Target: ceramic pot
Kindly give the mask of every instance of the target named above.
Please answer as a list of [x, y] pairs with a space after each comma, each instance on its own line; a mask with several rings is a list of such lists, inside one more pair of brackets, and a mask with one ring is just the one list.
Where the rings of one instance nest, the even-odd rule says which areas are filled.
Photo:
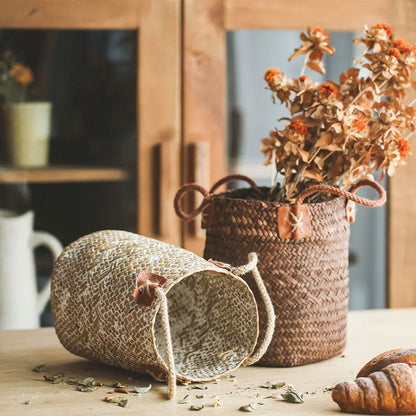
[[48, 163], [50, 135], [51, 117], [52, 103], [48, 102], [26, 102], [22, 103], [11, 103], [6, 105], [5, 110], [5, 115], [9, 156], [10, 164], [16, 167], [28, 168], [39, 167], [45, 167]]

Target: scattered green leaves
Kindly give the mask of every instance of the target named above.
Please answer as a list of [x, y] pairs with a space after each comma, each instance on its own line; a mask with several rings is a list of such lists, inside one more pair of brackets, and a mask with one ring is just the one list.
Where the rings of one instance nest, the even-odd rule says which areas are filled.
[[246, 412], [255, 412], [257, 404], [255, 403], [250, 403], [250, 404], [243, 406], [242, 405], [239, 409], [239, 411]]
[[53, 384], [57, 384], [63, 382], [63, 374], [57, 374], [55, 375], [44, 375], [43, 377], [46, 382], [49, 382]]
[[187, 388], [187, 390], [197, 389], [200, 390], [207, 390], [208, 387], [204, 385], [200, 384], [192, 384], [194, 385], [189, 385]]
[[93, 377], [88, 377], [86, 378], [78, 381], [78, 384], [81, 386], [89, 387], [94, 386], [96, 385], [95, 380]]
[[203, 409], [204, 407], [204, 405], [191, 405], [189, 409], [189, 410], [194, 411], [199, 411]]
[[45, 364], [41, 364], [33, 368], [32, 369], [33, 372], [37, 372], [38, 373], [43, 372], [47, 372], [48, 370], [48, 369]]
[[292, 391], [289, 392], [281, 394], [281, 398], [284, 402], [285, 401], [292, 403], [304, 403], [303, 396], [303, 394]]
[[76, 391], [85, 392], [90, 392], [94, 391], [93, 387], [89, 386], [78, 385], [76, 388]]
[[184, 396], [183, 399], [178, 402], [178, 404], [190, 404], [191, 402], [190, 398], [190, 394], [188, 394]]
[[268, 381], [260, 386], [261, 388], [270, 389], [275, 389], [284, 388], [282, 387], [286, 386], [286, 382], [272, 383], [269, 381]]
[[126, 407], [128, 400], [122, 397], [116, 397], [108, 396], [103, 399], [103, 401], [116, 404], [121, 407]]

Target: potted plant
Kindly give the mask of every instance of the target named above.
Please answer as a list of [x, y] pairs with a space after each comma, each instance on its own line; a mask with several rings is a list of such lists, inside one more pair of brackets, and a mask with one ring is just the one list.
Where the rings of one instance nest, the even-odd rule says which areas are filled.
[[30, 68], [17, 61], [12, 53], [6, 52], [0, 62], [0, 93], [3, 99], [6, 128], [7, 144], [10, 163], [12, 166], [25, 168], [40, 167], [47, 166], [48, 161], [52, 104], [49, 102], [27, 102], [28, 88], [34, 82], [34, 77]]
[[[261, 151], [275, 171], [272, 187], [258, 187], [248, 178], [238, 175], [227, 177], [215, 184], [209, 192], [195, 184], [184, 185], [176, 195], [175, 210], [182, 219], [191, 220], [202, 211], [202, 226], [207, 230], [204, 257], [235, 265], [240, 264], [248, 252], [258, 252], [260, 271], [273, 301], [277, 319], [274, 336], [269, 348], [259, 363], [267, 365], [291, 366], [309, 363], [331, 357], [341, 352], [345, 346], [348, 305], [348, 266], [349, 222], [354, 221], [354, 201], [372, 207], [383, 205], [386, 199], [384, 190], [373, 178], [375, 171], [392, 176], [396, 168], [404, 164], [411, 149], [409, 138], [414, 132], [416, 119], [413, 104], [404, 102], [407, 90], [416, 84], [410, 77], [416, 66], [416, 49], [406, 41], [394, 38], [392, 28], [387, 24], [378, 24], [365, 29], [363, 36], [354, 41], [365, 45], [361, 67], [353, 67], [342, 73], [338, 82], [332, 81], [317, 83], [303, 72], [306, 67], [323, 74], [325, 70], [322, 59], [325, 54], [333, 55], [336, 51], [330, 44], [330, 38], [321, 28], [309, 29], [300, 35], [302, 44], [289, 59], [305, 55], [302, 72], [298, 78], [290, 79], [275, 67], [265, 72], [265, 81], [274, 101], [286, 106], [289, 116], [283, 119], [284, 127], [275, 129], [263, 141]], [[189, 213], [183, 211], [179, 201], [189, 191], [199, 191], [205, 197], [200, 207]], [[234, 179], [244, 179], [252, 187], [214, 194], [219, 185]], [[378, 199], [370, 200], [357, 196], [356, 191], [363, 186], [370, 186], [378, 192]], [[264, 319], [264, 308], [259, 298], [259, 315]], [[260, 327], [260, 339], [265, 335], [265, 329]]]

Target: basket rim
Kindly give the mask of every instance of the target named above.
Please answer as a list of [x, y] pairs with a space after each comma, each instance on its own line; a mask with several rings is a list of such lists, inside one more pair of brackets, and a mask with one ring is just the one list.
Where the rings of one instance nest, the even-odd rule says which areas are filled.
[[[252, 303], [254, 306], [255, 318], [257, 325], [255, 337], [254, 341], [246, 357], [224, 372], [208, 378], [194, 378], [183, 374], [177, 373], [177, 379], [186, 382], [206, 382], [211, 381], [229, 374], [242, 366], [247, 358], [253, 354], [256, 348], [258, 342], [260, 331], [259, 327], [260, 323], [260, 319], [258, 307], [254, 294], [245, 280], [229, 271], [218, 267], [212, 264], [213, 268], [202, 268], [198, 270], [191, 271], [182, 276], [165, 287], [166, 296], [172, 288], [185, 279], [190, 278], [194, 275], [203, 272], [209, 272], [211, 273], [220, 279], [228, 278], [237, 280], [242, 289], [246, 290], [248, 296], [252, 299]], [[158, 302], [154, 305], [150, 322], [150, 329], [152, 336], [152, 341], [154, 352], [156, 356], [159, 367], [167, 374], [168, 370], [168, 366], [158, 350], [157, 345], [156, 333], [155, 328], [156, 320], [160, 310], [160, 302]], [[164, 379], [158, 378], [154, 375], [152, 376], [159, 381], [165, 381]]]
[[[230, 197], [229, 195], [235, 192], [240, 191], [246, 189], [248, 190], [253, 189], [271, 189], [271, 186], [259, 186], [255, 187], [239, 188], [227, 190], [223, 192], [211, 195], [212, 198], [216, 199], [220, 199], [229, 200], [247, 203], [259, 203], [263, 204], [265, 203], [271, 206], [279, 207], [288, 206], [295, 206], [295, 204], [276, 202], [278, 201], [270, 201], [259, 199], [252, 199], [238, 198]], [[347, 200], [340, 196], [334, 196], [334, 197], [326, 201], [310, 203], [302, 203], [302, 205], [315, 206], [321, 206], [336, 201], [343, 200]]]

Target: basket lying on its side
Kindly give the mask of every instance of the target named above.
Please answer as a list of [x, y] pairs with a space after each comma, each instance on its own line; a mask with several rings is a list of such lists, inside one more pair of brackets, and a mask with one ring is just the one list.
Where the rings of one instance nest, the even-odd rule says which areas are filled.
[[[259, 348], [255, 349], [258, 336], [258, 312], [253, 293], [241, 278], [183, 249], [132, 233], [120, 231], [102, 231], [85, 236], [68, 246], [55, 264], [52, 282], [52, 310], [57, 335], [65, 348], [77, 355], [134, 371], [146, 371], [159, 380], [169, 380], [170, 398], [175, 394], [176, 378], [180, 381], [205, 381], [214, 379], [242, 365], [255, 362], [267, 348], [270, 337]], [[255, 275], [267, 302], [267, 295], [256, 268], [257, 258], [253, 253], [248, 266], [235, 270], [237, 274], [250, 270]], [[270, 323], [274, 323], [273, 309], [270, 302]]]
[[[182, 219], [189, 221], [202, 212], [202, 227], [207, 230], [204, 257], [235, 265], [240, 264], [249, 252], [256, 252], [260, 257], [259, 269], [273, 303], [277, 319], [273, 339], [266, 353], [258, 363], [265, 365], [280, 366], [295, 366], [329, 358], [341, 352], [345, 348], [348, 305], [348, 273], [349, 217], [353, 216], [353, 201], [369, 206], [379, 206], [385, 203], [385, 190], [378, 184], [369, 180], [360, 181], [348, 192], [332, 186], [316, 185], [306, 189], [298, 198], [294, 206], [290, 206], [271, 201], [261, 200], [262, 196], [269, 194], [268, 188], [260, 188], [250, 179], [241, 175], [231, 175], [216, 183], [209, 192], [197, 184], [184, 185], [178, 192], [175, 199], [175, 210]], [[179, 204], [182, 198], [188, 191], [197, 191], [203, 194], [204, 199], [200, 207], [189, 213], [184, 212]], [[252, 187], [215, 194], [218, 186], [235, 179], [247, 181]], [[306, 197], [317, 192], [325, 192], [339, 196], [325, 202], [306, 204], [302, 203]], [[357, 196], [355, 191], [364, 186], [372, 187], [379, 193], [379, 200], [373, 201]], [[260, 328], [260, 340], [265, 336], [265, 311], [259, 298]], [[248, 277], [247, 279], [257, 298], [259, 294]]]

